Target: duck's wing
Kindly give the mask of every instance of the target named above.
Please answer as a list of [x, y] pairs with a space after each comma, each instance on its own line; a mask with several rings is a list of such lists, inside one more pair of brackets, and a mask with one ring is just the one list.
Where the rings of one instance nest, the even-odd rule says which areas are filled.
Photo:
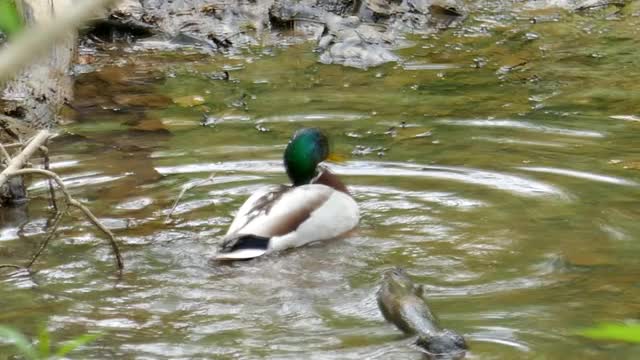
[[284, 193], [291, 189], [291, 186], [281, 185], [274, 185], [261, 188], [250, 196], [239, 209], [234, 219], [227, 232], [227, 235], [233, 234], [237, 232], [257, 217], [265, 216], [270, 211], [272, 206], [277, 202]]
[[335, 237], [354, 227], [358, 219], [352, 220], [344, 227], [340, 214], [344, 209], [345, 201], [351, 201], [356, 208], [355, 202], [345, 194], [338, 192], [327, 186], [314, 184], [291, 188], [283, 193], [268, 206], [268, 211], [261, 211], [258, 215], [253, 217], [242, 227], [233, 232], [227, 234], [223, 240], [215, 257], [219, 260], [233, 260], [253, 258], [272, 250], [280, 250], [290, 247], [299, 246], [309, 242]]

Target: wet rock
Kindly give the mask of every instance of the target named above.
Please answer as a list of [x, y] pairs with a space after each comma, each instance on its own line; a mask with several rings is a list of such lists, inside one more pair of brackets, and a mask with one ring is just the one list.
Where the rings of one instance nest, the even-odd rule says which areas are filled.
[[4, 185], [0, 186], [0, 207], [12, 206], [22, 204], [27, 201], [27, 197], [26, 188], [24, 184], [23, 176], [16, 176], [9, 179]]
[[582, 11], [596, 9], [601, 9], [613, 6], [613, 7], [620, 8], [624, 7], [628, 2], [624, 0], [580, 0], [575, 2], [573, 9], [577, 11]]
[[90, 33], [95, 37], [105, 41], [131, 40], [133, 38], [143, 38], [151, 36], [158, 32], [156, 24], [147, 17], [144, 9], [139, 0], [122, 0], [114, 7], [110, 9], [108, 15], [91, 23]]
[[138, 38], [145, 38], [151, 36], [158, 30], [153, 26], [140, 21], [129, 18], [119, 18], [112, 16], [111, 17], [101, 20], [96, 21], [93, 23], [89, 33], [92, 37], [101, 41], [112, 42], [125, 41], [130, 42]]
[[146, 0], [143, 4], [147, 16], [155, 19], [155, 23], [162, 32], [172, 36], [182, 33], [201, 39], [209, 39], [217, 49], [222, 50], [249, 45], [258, 45], [258, 35], [268, 26], [268, 9], [273, 1], [253, 0], [227, 1], [223, 0], [199, 1], [177, 0], [173, 1], [159, 0]]
[[392, 48], [393, 40], [370, 25], [359, 23], [358, 17], [351, 17], [349, 18], [331, 18], [334, 21], [328, 22], [325, 33], [318, 43], [317, 49], [321, 54], [318, 61], [325, 64], [342, 64], [342, 65], [365, 69], [381, 65], [385, 63], [398, 61], [399, 57], [392, 52]]
[[207, 127], [214, 127], [218, 124], [222, 122], [222, 121], [223, 120], [218, 117], [211, 115], [207, 114], [203, 114], [200, 123], [200, 125]]
[[[365, 0], [358, 14], [364, 20], [370, 20], [378, 23], [387, 24], [392, 31], [408, 32], [415, 33], [428, 33], [433, 31], [450, 27], [463, 20], [466, 15], [467, 11], [463, 3], [459, 0]], [[371, 15], [367, 14], [367, 10], [372, 11]]]
[[403, 0], [364, 0], [364, 6], [368, 9], [380, 16], [391, 16], [391, 15], [403, 12], [402, 6], [404, 2]]
[[256, 126], [255, 127], [258, 132], [270, 132], [271, 130], [271, 129], [266, 127], [261, 124], [256, 124]]
[[144, 8], [143, 7], [139, 0], [120, 0], [115, 6], [110, 9], [112, 15], [120, 17], [128, 17], [137, 20], [141, 20], [145, 14]]
[[246, 101], [249, 96], [248, 95], [243, 93], [240, 97], [232, 101], [229, 105], [230, 107], [246, 110], [244, 111], [248, 110], [248, 105]]
[[20, 142], [29, 138], [35, 134], [36, 130], [18, 119], [23, 115], [19, 112], [13, 114], [15, 117], [0, 115], [0, 142], [6, 144]]
[[384, 63], [398, 60], [397, 56], [391, 52], [392, 44], [385, 36], [383, 32], [374, 25], [362, 23], [357, 16], [343, 17], [318, 8], [314, 8], [289, 2], [282, 1], [273, 6], [270, 12], [272, 19], [276, 19], [280, 24], [302, 18], [311, 20], [323, 24], [322, 31], [318, 40], [316, 51], [320, 53], [319, 62], [326, 64], [340, 64], [360, 68], [366, 68], [380, 65]]
[[206, 75], [207, 77], [208, 78], [212, 80], [219, 80], [228, 81], [230, 78], [229, 72], [227, 71], [223, 71], [221, 72], [214, 72]]
[[417, 335], [416, 345], [423, 349], [427, 359], [461, 359], [465, 357], [468, 346], [464, 337], [454, 331], [442, 328], [438, 320], [424, 300], [425, 287], [415, 284], [403, 269], [397, 268], [384, 271], [380, 288], [376, 294], [378, 306], [384, 318], [395, 325], [399, 330], [409, 335]]
[[323, 24], [322, 31], [319, 37], [316, 51], [320, 53], [319, 62], [327, 64], [340, 64], [364, 69], [400, 60], [392, 51], [407, 44], [404, 38], [404, 33], [428, 33], [453, 24], [464, 17], [465, 10], [461, 3], [451, 0], [432, 1], [422, 0], [364, 0], [354, 12], [358, 16], [340, 16], [318, 7], [312, 7], [290, 1], [278, 1], [270, 10], [271, 20], [281, 24], [304, 19]]
[[[133, 37], [143, 34], [156, 34], [144, 42], [158, 47], [164, 44], [170, 48], [175, 45], [194, 46], [205, 50], [234, 51], [245, 46], [262, 44], [270, 39], [268, 32], [302, 31], [318, 41], [319, 62], [327, 64], [339, 64], [360, 68], [367, 68], [400, 60], [392, 51], [407, 44], [404, 33], [427, 33], [451, 26], [464, 17], [466, 11], [459, 0], [245, 0], [234, 2], [222, 0], [197, 1], [177, 0], [147, 0], [140, 3], [136, 0], [128, 0], [112, 13], [104, 24], [120, 26], [113, 31], [123, 31], [127, 29]], [[270, 37], [280, 41], [281, 37]]]

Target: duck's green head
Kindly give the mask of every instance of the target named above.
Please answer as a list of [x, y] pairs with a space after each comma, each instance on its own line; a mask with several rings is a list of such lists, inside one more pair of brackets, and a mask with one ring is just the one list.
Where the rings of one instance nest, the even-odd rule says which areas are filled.
[[313, 128], [305, 128], [296, 132], [288, 144], [284, 153], [284, 162], [287, 173], [294, 186], [308, 184], [317, 174], [317, 165], [329, 158], [329, 143], [327, 138], [319, 129]]

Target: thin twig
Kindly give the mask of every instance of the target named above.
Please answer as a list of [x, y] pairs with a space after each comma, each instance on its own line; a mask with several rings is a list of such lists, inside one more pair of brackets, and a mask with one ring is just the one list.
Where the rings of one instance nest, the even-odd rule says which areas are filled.
[[188, 185], [189, 184], [184, 185], [181, 191], [178, 196], [174, 202], [172, 207], [167, 215], [165, 219], [165, 223], [169, 223], [171, 216], [177, 207], [179, 203], [179, 202], [186, 192], [198, 186], [200, 186], [207, 182], [212, 181], [215, 177], [216, 173], [212, 173], [207, 179], [204, 179], [198, 182]]
[[[54, 211], [58, 212], [58, 209], [55, 194], [55, 190], [53, 184], [53, 182], [51, 178], [49, 178], [48, 181], [50, 196], [50, 203]], [[43, 155], [44, 161], [44, 169], [46, 170], [50, 170], [50, 165], [49, 152], [47, 147], [43, 145], [40, 149]]]
[[66, 208], [65, 211], [61, 211], [57, 212], [52, 225], [51, 224], [50, 229], [46, 237], [43, 241], [40, 247], [25, 268], [30, 268], [45, 249], [48, 244], [55, 234], [60, 224], [62, 219], [66, 212]]
[[87, 207], [72, 197], [69, 193], [61, 178], [55, 173], [47, 170], [39, 169], [22, 169], [13, 171], [7, 174], [10, 177], [28, 174], [36, 174], [46, 176], [54, 180], [65, 197], [65, 201], [68, 205], [80, 209], [93, 225], [97, 227], [107, 236], [115, 256], [118, 270], [122, 272], [123, 264], [121, 254], [113, 233], [100, 222]]
[[18, 265], [10, 264], [0, 264], [0, 268], [9, 268], [22, 269], [23, 267]]
[[5, 147], [0, 142], [0, 151], [5, 158], [6, 158], [8, 164], [12, 159], [10, 155], [7, 151]]

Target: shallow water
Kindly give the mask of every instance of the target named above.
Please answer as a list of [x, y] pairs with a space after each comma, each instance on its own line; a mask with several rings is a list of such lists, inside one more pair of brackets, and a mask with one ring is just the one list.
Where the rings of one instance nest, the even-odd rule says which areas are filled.
[[[181, 57], [117, 52], [96, 61], [113, 65], [77, 78], [78, 121], [52, 144], [53, 164], [76, 196], [87, 204], [116, 234], [122, 245], [126, 269], [122, 279], [115, 277], [111, 254], [105, 240], [77, 212], [63, 222], [60, 233], [35, 265], [35, 274], [0, 270], [0, 323], [14, 326], [31, 335], [45, 322], [56, 339], [64, 340], [87, 332], [103, 332], [101, 339], [72, 354], [77, 359], [133, 358], [138, 359], [420, 359], [420, 354], [380, 315], [374, 298], [382, 270], [401, 265], [427, 288], [431, 306], [444, 326], [465, 334], [471, 347], [467, 359], [567, 359], [637, 358], [640, 354], [638, 346], [594, 342], [573, 335], [576, 329], [600, 322], [637, 319], [640, 312], [640, 209], [639, 84], [633, 75], [640, 64], [636, 43], [640, 30], [640, 16], [602, 14], [572, 15], [559, 11], [506, 11], [487, 6], [461, 28], [425, 38], [414, 38], [415, 46], [399, 52], [407, 61], [365, 71], [318, 64], [307, 43], [284, 48], [248, 49], [246, 54], [212, 57], [197, 54]], [[291, 133], [304, 125], [324, 128], [340, 153], [351, 154], [348, 163], [330, 165], [349, 185], [362, 210], [361, 226], [354, 236], [225, 267], [209, 262], [209, 255], [247, 195], [262, 185], [286, 182], [280, 156]], [[53, 215], [44, 210], [48, 200], [45, 183], [33, 179], [29, 207], [4, 214], [0, 228], [0, 263], [25, 263], [37, 247]], [[182, 187], [207, 178], [214, 172], [213, 180], [187, 192], [168, 223], [165, 217]], [[211, 80], [208, 74], [229, 69], [231, 81]], [[12, 353], [10, 346], [0, 346], [0, 358]], [[209, 115], [210, 126], [200, 126], [203, 112]]]

